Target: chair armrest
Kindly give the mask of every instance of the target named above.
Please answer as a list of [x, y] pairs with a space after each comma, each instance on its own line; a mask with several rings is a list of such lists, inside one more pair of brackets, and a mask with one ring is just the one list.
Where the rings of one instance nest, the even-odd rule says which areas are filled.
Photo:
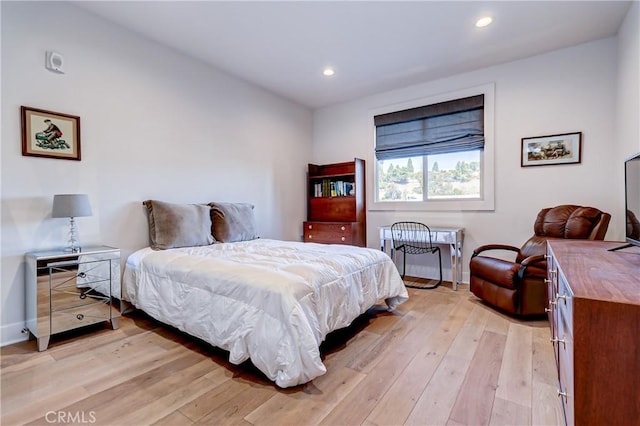
[[494, 244], [490, 244], [488, 245], [484, 245], [477, 248], [473, 251], [472, 258], [480, 254], [481, 252], [489, 250], [505, 250], [517, 252], [520, 250], [518, 247], [510, 246], [511, 245]]
[[[523, 279], [527, 271], [527, 267], [536, 267], [543, 270], [546, 270], [546, 260], [545, 255], [534, 255], [526, 258], [522, 260], [521, 265], [518, 271], [518, 275], [519, 279]], [[538, 274], [532, 274], [532, 276], [538, 276]], [[544, 275], [546, 277], [546, 271]]]
[[[526, 258], [522, 260], [521, 265], [526, 266], [537, 266], [544, 267], [545, 259], [545, 255], [534, 255]], [[540, 265], [536, 264], [540, 263]]]

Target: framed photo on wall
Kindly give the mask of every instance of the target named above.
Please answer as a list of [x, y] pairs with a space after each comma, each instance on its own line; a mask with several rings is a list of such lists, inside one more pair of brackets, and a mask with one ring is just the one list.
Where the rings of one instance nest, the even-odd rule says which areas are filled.
[[581, 163], [581, 152], [582, 132], [575, 132], [555, 135], [522, 138], [521, 157], [521, 167]]
[[80, 129], [80, 117], [56, 112], [21, 106], [22, 150], [22, 155], [27, 156], [45, 157], [81, 161]]

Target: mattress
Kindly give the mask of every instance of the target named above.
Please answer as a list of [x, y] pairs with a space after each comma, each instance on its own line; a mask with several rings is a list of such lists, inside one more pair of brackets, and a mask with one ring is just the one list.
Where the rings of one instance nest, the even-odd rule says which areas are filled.
[[155, 251], [149, 248], [139, 250], [130, 255], [126, 262], [122, 285], [123, 298], [154, 318], [228, 351], [230, 363], [239, 364], [250, 358], [253, 364], [280, 387], [288, 387], [305, 383], [325, 373], [326, 369], [321, 360], [319, 346], [331, 331], [348, 326], [353, 320], [377, 303], [385, 301], [391, 310], [409, 298], [397, 269], [387, 254], [379, 250], [357, 247], [258, 239], [249, 241]]

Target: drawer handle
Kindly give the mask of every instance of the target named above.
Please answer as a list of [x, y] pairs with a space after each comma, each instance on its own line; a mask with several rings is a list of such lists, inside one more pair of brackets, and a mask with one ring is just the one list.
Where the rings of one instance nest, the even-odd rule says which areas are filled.
[[312, 235], [308, 235], [308, 239], [312, 239]]
[[551, 280], [545, 278], [544, 281], [545, 284], [548, 284], [552, 282]]
[[562, 392], [559, 388], [557, 391], [559, 397], [564, 397], [566, 400], [568, 396], [567, 392]]
[[346, 238], [343, 236], [342, 238], [341, 236], [341, 241], [345, 241]]
[[552, 311], [552, 309], [550, 308], [544, 308], [545, 313], [548, 313]]
[[546, 254], [545, 254], [544, 257], [544, 259], [549, 259], [553, 256]]
[[82, 320], [84, 319], [84, 315], [82, 314], [77, 314], [76, 317], [78, 320]]
[[562, 343], [564, 348], [566, 348], [566, 340], [562, 339], [558, 339], [550, 338], [550, 341], [553, 343]]
[[556, 300], [561, 299], [561, 298], [564, 299], [565, 303], [567, 302], [568, 298], [567, 294], [562, 295], [558, 294], [556, 294]]
[[553, 305], [557, 305], [557, 300], [553, 300], [555, 301], [549, 301], [549, 305], [551, 306]]
[[312, 225], [308, 225], [308, 229], [311, 229], [309, 230], [313, 229], [313, 226]]
[[341, 229], [343, 231], [345, 231], [346, 227], [345, 229], [345, 226], [342, 226]]

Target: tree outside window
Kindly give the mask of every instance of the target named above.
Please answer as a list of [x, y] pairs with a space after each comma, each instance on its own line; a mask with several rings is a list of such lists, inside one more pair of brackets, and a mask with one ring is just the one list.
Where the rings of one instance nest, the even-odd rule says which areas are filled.
[[[382, 201], [423, 201], [439, 199], [472, 199], [481, 197], [481, 150], [459, 152], [386, 160], [378, 160], [377, 200]], [[426, 194], [423, 188], [427, 188]]]

